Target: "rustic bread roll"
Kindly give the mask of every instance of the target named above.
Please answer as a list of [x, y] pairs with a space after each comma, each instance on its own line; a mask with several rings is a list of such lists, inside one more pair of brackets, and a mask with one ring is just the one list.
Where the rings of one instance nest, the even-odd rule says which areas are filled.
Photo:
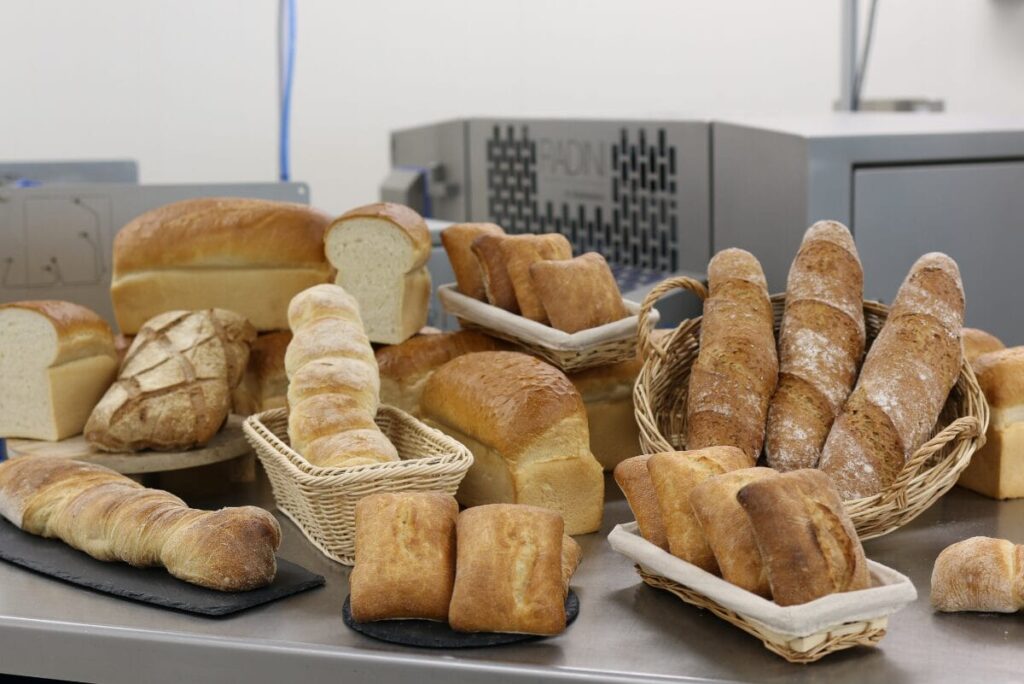
[[622, 319], [629, 316], [613, 274], [604, 257], [594, 251], [569, 260], [538, 261], [530, 265], [530, 275], [536, 295], [544, 309], [552, 327], [570, 333], [596, 327]]
[[750, 253], [739, 249], [727, 249], [717, 253], [708, 266], [709, 296], [704, 305], [700, 336], [700, 350], [691, 370], [686, 410], [686, 447], [691, 450], [720, 445], [737, 446], [754, 460], [759, 456], [763, 444], [768, 404], [776, 386], [778, 365], [774, 336], [772, 309], [763, 272], [759, 263]]
[[459, 292], [467, 296], [480, 300], [486, 300], [486, 295], [479, 263], [471, 248], [472, 242], [483, 234], [504, 235], [504, 230], [498, 225], [491, 223], [462, 223], [450, 226], [441, 231], [441, 241], [453, 270]]
[[472, 352], [511, 349], [511, 344], [472, 330], [461, 330], [437, 334], [417, 335], [400, 344], [381, 347], [375, 353], [380, 375], [381, 399], [383, 403], [400, 408], [415, 416], [420, 414], [420, 400], [425, 384], [435, 370], [454, 358]]
[[424, 421], [458, 440], [473, 452], [474, 462], [460, 485], [457, 498], [465, 507], [491, 503], [520, 503], [551, 508], [563, 516], [567, 533], [573, 535], [596, 531], [600, 527], [603, 505], [604, 481], [601, 468], [590, 452], [586, 413], [578, 392], [561, 371], [535, 358], [519, 353], [498, 351], [466, 354], [449, 362], [436, 371], [427, 382], [420, 403]]
[[512, 236], [493, 234], [485, 234], [476, 238], [471, 244], [471, 250], [477, 260], [479, 267], [487, 301], [491, 304], [508, 311], [518, 314], [519, 310], [514, 288], [507, 267], [507, 263], [500, 245]]
[[422, 619], [446, 621], [455, 578], [456, 546], [455, 528], [459, 510], [453, 497], [440, 493], [418, 492], [372, 494], [360, 500], [356, 506], [355, 566], [350, 577], [350, 601], [352, 616], [358, 622], [392, 619]]
[[229, 309], [244, 317], [259, 331], [288, 329], [286, 315], [289, 300], [298, 292], [329, 279], [331, 269], [324, 256], [323, 236], [330, 219], [326, 215], [303, 205], [242, 198], [202, 198], [176, 202], [142, 214], [123, 227], [114, 239], [111, 295], [118, 324], [122, 334], [135, 334], [151, 317], [173, 310]]
[[931, 603], [935, 609], [945, 612], [970, 611], [1012, 613], [1024, 609], [1024, 546], [1002, 539], [977, 536], [953, 544], [943, 550], [936, 559], [931, 579]]
[[80, 433], [94, 407], [117, 375], [118, 360], [111, 328], [99, 316], [87, 308], [68, 302], [42, 300], [9, 303], [0, 307], [0, 437], [16, 437], [57, 441]]
[[259, 335], [252, 344], [246, 369], [241, 381], [232, 394], [232, 412], [245, 416], [287, 406], [287, 398], [288, 381], [284, 361], [286, 351], [292, 339], [292, 335], [288, 330]]
[[747, 513], [737, 500], [737, 493], [748, 484], [779, 475], [774, 469], [754, 467], [736, 470], [708, 478], [696, 486], [690, 494], [690, 503], [697, 520], [725, 580], [741, 588], [767, 598], [771, 598], [771, 590], [766, 569], [761, 557]]
[[657, 497], [648, 467], [649, 455], [639, 455], [623, 460], [614, 468], [614, 479], [624, 494], [638, 524], [639, 531], [644, 539], [664, 549], [669, 550], [668, 540]]
[[990, 420], [984, 445], [974, 454], [965, 470], [961, 473], [958, 483], [962, 486], [990, 497], [1000, 499], [1024, 497], [1024, 347], [1012, 347], [983, 354], [975, 359], [973, 367], [990, 408]]
[[394, 344], [409, 338], [427, 323], [431, 282], [426, 264], [431, 252], [430, 231], [421, 216], [411, 209], [402, 205], [389, 203], [375, 203], [348, 211], [328, 226], [324, 236], [324, 246], [327, 258], [337, 270], [336, 284], [341, 286], [357, 300], [367, 336], [372, 342]]
[[90, 444], [104, 451], [181, 450], [203, 446], [218, 432], [230, 412], [232, 391], [239, 383], [248, 361], [249, 345], [256, 339], [256, 330], [235, 312], [213, 309], [205, 311], [172, 311], [154, 317], [140, 329], [126, 355], [116, 381], [94, 408], [85, 427], [85, 437]]
[[779, 337], [779, 381], [769, 408], [765, 444], [768, 465], [782, 471], [815, 467], [828, 434], [856, 380], [865, 345], [865, 327], [863, 309], [863, 272], [855, 245], [846, 227], [834, 221], [821, 221], [809, 227], [789, 272], [786, 301]]
[[747, 513], [755, 539], [767, 572], [773, 600], [780, 606], [802, 604], [829, 594], [869, 588], [871, 582], [862, 546], [853, 525], [831, 480], [819, 470], [803, 469], [756, 481], [739, 490], [736, 498]]
[[658, 453], [651, 456], [647, 463], [651, 479], [653, 483], [666, 533], [669, 550], [672, 554], [709, 572], [716, 573], [720, 570], [690, 503], [690, 496], [695, 487], [709, 478], [726, 472], [753, 467], [754, 461], [739, 448], [724, 446], [691, 451]]
[[538, 235], [531, 234], [510, 236], [499, 242], [499, 249], [505, 261], [507, 270], [521, 315], [532, 320], [544, 323], [548, 322], [548, 317], [535, 289], [530, 273], [531, 264], [547, 260], [572, 260], [572, 248], [567, 238], [558, 232]]
[[448, 615], [452, 629], [465, 632], [504, 632], [549, 635], [560, 634], [566, 627], [563, 590], [562, 554], [563, 550], [563, 527], [561, 518], [556, 512], [539, 507], [503, 504], [494, 504], [467, 509], [459, 515], [457, 526], [458, 549], [455, 584]]
[[855, 388], [833, 426], [823, 450], [820, 467], [831, 476], [844, 500], [872, 496], [891, 484], [912, 454], [927, 440], [960, 370], [962, 350], [960, 336], [964, 312], [964, 296], [958, 266], [945, 254], [931, 253], [923, 256], [916, 262], [898, 291], [887, 320], [868, 353]]
[[308, 289], [292, 299], [288, 314], [293, 336], [285, 355], [285, 364], [288, 374], [289, 435], [292, 447], [312, 464], [321, 467], [344, 467], [398, 460], [397, 450], [377, 427], [374, 420], [379, 403], [379, 379], [377, 365], [369, 341], [363, 332], [358, 303], [340, 286], [325, 284]]
[[1005, 344], [997, 337], [985, 331], [975, 328], [970, 328], [964, 327], [961, 332], [964, 351], [964, 358], [973, 365], [974, 361], [982, 355], [992, 351], [996, 351], [1005, 348]]
[[275, 518], [263, 509], [249, 506], [208, 511], [191, 509], [177, 497], [164, 491], [148, 489], [126, 477], [98, 465], [39, 455], [26, 456], [0, 463], [0, 515], [27, 533], [59, 539], [101, 561], [121, 561], [137, 567], [164, 566], [171, 575], [188, 582], [219, 591], [246, 591], [270, 584], [276, 573], [275, 552], [280, 543], [280, 528]]

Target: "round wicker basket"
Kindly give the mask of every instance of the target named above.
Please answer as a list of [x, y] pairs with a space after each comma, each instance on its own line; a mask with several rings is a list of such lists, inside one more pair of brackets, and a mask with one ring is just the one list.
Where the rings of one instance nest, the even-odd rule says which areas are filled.
[[[973, 454], [984, 442], [989, 420], [989, 408], [970, 365], [964, 360], [957, 381], [940, 416], [933, 436], [908, 459], [903, 469], [889, 487], [876, 495], [846, 502], [846, 507], [861, 538], [865, 540], [887, 534], [913, 520], [953, 486]], [[706, 288], [698, 281], [685, 277], [675, 277], [664, 281], [651, 290], [641, 308], [638, 335], [644, 362], [634, 389], [635, 415], [640, 428], [640, 441], [644, 454], [684, 448], [686, 400], [690, 369], [698, 355], [701, 318], [697, 317], [683, 322], [670, 334], [656, 342], [652, 339], [649, 313], [659, 298], [676, 289], [688, 290], [703, 299], [707, 296]], [[864, 301], [864, 310], [868, 342], [872, 342], [886, 320], [889, 308], [878, 302]], [[775, 294], [772, 299], [777, 334], [783, 311], [785, 294]]]

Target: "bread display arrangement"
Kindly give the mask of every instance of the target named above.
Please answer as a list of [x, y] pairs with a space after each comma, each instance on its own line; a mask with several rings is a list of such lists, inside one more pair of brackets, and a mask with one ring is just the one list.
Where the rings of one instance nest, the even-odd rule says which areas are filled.
[[117, 375], [118, 359], [110, 326], [91, 310], [69, 302], [42, 300], [9, 303], [0, 306], [0, 397], [0, 437], [8, 437], [58, 441], [80, 433], [94, 407]]
[[350, 578], [350, 609], [356, 622], [420, 619], [448, 622], [454, 631], [557, 635], [566, 628], [565, 600], [572, 576], [580, 560], [580, 547], [564, 533], [560, 515], [548, 509], [516, 504], [492, 504], [460, 511], [453, 497], [430, 493], [372, 494], [359, 502], [356, 512], [356, 563]]
[[944, 612], [959, 612], [963, 611], [1013, 613], [1024, 610], [1024, 546], [1004, 539], [977, 536], [953, 544], [943, 550], [936, 559], [931, 578], [931, 603], [936, 610]]
[[422, 393], [420, 407], [423, 420], [463, 444], [473, 453], [474, 462], [458, 490], [458, 501], [466, 506], [500, 503], [518, 503], [550, 508], [561, 514], [568, 534], [581, 534], [596, 531], [601, 525], [604, 496], [603, 470], [591, 452], [587, 417], [581, 396], [565, 374], [549, 364], [522, 353], [496, 351], [465, 354], [446, 363], [431, 375]]
[[280, 528], [275, 518], [263, 509], [249, 506], [208, 511], [192, 509], [173, 494], [148, 488], [101, 466], [46, 456], [26, 456], [0, 463], [0, 514], [23, 531], [44, 537], [55, 538], [101, 561], [119, 561], [138, 567], [165, 567], [171, 575], [187, 582], [219, 591], [246, 591], [270, 584], [276, 575], [275, 553], [280, 543]]

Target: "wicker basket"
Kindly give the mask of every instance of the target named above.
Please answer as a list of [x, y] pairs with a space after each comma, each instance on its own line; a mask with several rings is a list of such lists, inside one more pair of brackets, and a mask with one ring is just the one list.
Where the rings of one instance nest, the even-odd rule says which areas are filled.
[[[892, 484], [877, 495], [845, 502], [861, 539], [865, 540], [885, 535], [913, 520], [953, 486], [973, 454], [984, 442], [989, 420], [989, 408], [969, 364], [964, 360], [957, 380], [940, 417], [933, 437], [914, 453]], [[687, 320], [656, 344], [651, 338], [652, 324], [647, 315], [660, 297], [676, 289], [689, 290], [702, 299], [706, 298], [706, 290], [700, 282], [686, 277], [675, 277], [664, 281], [651, 290], [641, 307], [638, 337], [644, 362], [634, 389], [635, 410], [643, 453], [651, 453], [684, 448], [686, 398], [690, 369], [699, 351], [700, 317]], [[868, 341], [875, 339], [886, 318], [889, 308], [879, 302], [864, 301], [864, 310]], [[785, 294], [776, 294], [771, 297], [777, 334], [784, 306]]]
[[[636, 353], [639, 304], [626, 300], [622, 300], [630, 316], [608, 324], [570, 334], [459, 293], [453, 283], [438, 287], [438, 296], [447, 312], [457, 317], [463, 327], [478, 329], [492, 336], [512, 342], [568, 373], [592, 367], [612, 364], [634, 358]], [[658, 312], [650, 310], [648, 317], [657, 323]]]
[[473, 462], [473, 456], [465, 446], [396, 408], [382, 405], [376, 417], [376, 423], [398, 450], [402, 461], [344, 468], [324, 468], [312, 466], [288, 445], [287, 428], [288, 418], [287, 409], [276, 409], [250, 416], [242, 427], [268, 475], [278, 509], [297, 525], [314, 546], [331, 559], [346, 565], [354, 564], [355, 506], [362, 497], [380, 492], [419, 491], [438, 491], [454, 495], [459, 484]]

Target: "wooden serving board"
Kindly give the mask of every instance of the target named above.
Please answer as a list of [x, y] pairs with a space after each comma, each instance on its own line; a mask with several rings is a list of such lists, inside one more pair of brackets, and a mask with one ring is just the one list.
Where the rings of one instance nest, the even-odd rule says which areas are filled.
[[249, 453], [251, 449], [243, 434], [242, 427], [243, 418], [232, 414], [224, 426], [205, 447], [181, 452], [145, 451], [129, 453], [114, 453], [97, 450], [87, 443], [83, 434], [57, 442], [15, 439], [7, 439], [7, 451], [10, 458], [33, 454], [45, 455], [95, 463], [109, 468], [123, 474], [142, 474], [185, 469], [230, 460]]

